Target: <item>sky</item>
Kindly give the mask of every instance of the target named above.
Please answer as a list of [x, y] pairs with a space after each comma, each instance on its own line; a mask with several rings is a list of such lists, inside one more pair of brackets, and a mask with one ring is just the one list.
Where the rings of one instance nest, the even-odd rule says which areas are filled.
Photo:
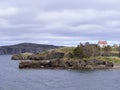
[[120, 41], [120, 0], [0, 0], [0, 45], [8, 45], [26, 42], [32, 43], [47, 44], [70, 46], [78, 45], [81, 42], [86, 42], [97, 43], [99, 39], [100, 40], [106, 40], [111, 44], [117, 43], [117, 45]]

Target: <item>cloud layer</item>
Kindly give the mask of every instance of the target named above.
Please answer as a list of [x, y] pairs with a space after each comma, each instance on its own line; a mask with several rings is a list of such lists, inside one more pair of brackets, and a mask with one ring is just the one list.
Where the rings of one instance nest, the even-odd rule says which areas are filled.
[[1, 35], [0, 41], [1, 45], [9, 44], [13, 44], [21, 42], [26, 42], [43, 43], [47, 44], [66, 45], [75, 45], [85, 41], [96, 42], [99, 40], [106, 40], [111, 42], [119, 43], [120, 23], [120, 9], [119, 7], [120, 1], [116, 0], [64, 0], [18, 0], [20, 1], [12, 0], [6, 0], [4, 1], [0, 1], [0, 37]]

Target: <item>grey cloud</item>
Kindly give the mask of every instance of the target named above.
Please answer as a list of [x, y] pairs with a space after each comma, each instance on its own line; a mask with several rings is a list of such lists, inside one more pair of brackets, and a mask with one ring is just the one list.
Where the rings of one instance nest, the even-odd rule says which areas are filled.
[[78, 45], [80, 41], [96, 41], [102, 39], [108, 40], [111, 41], [117, 41], [119, 40], [119, 36], [120, 30], [119, 32], [120, 26], [120, 9], [119, 7], [120, 1], [116, 0], [64, 0], [18, 0], [20, 1], [12, 0], [7, 0], [3, 1], [1, 0], [0, 3], [0, 33], [1, 39], [0, 37], [0, 42], [4, 44], [9, 44], [21, 42], [34, 42], [43, 43], [63, 45], [74, 45], [78, 43]]

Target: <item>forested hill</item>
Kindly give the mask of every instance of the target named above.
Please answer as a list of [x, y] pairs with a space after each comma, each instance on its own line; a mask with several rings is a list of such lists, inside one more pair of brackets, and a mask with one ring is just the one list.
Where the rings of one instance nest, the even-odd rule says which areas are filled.
[[19, 44], [7, 46], [0, 46], [0, 55], [4, 55], [15, 54], [27, 52], [34, 53], [45, 51], [52, 49], [55, 49], [60, 47], [62, 46], [57, 46], [44, 44], [40, 44], [28, 43], [21, 43]]

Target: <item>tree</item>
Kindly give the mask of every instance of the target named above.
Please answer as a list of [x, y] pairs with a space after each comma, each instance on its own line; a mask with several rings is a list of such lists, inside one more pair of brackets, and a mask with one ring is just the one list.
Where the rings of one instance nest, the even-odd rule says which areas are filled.
[[111, 48], [109, 44], [108, 46], [107, 46], [103, 48], [104, 54], [105, 56], [109, 56], [110, 54]]
[[119, 55], [118, 55], [120, 58], [120, 43], [119, 46]]
[[89, 44], [89, 42], [86, 42], [88, 43], [84, 43], [86, 44], [84, 45], [80, 43], [80, 45], [79, 45], [74, 49], [73, 53], [73, 57], [78, 58], [88, 58], [92, 56], [92, 57], [97, 56], [99, 55], [100, 51], [99, 47], [95, 44]]
[[79, 45], [74, 49], [73, 53], [73, 57], [78, 58], [84, 58], [85, 56], [83, 51], [84, 49], [83, 50], [83, 45], [81, 44]]
[[84, 53], [86, 57], [90, 57], [93, 56], [91, 57], [98, 56], [99, 55], [99, 51], [100, 51], [98, 46], [95, 44], [88, 44], [88, 43], [84, 45]]

